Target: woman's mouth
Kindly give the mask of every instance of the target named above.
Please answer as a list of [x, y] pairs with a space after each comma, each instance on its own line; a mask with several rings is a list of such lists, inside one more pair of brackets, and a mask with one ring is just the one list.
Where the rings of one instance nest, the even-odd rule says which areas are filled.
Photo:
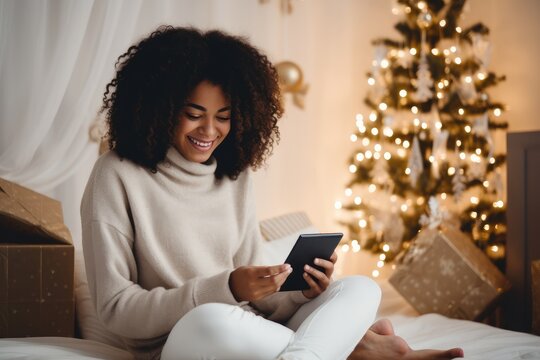
[[194, 138], [190, 136], [187, 136], [190, 142], [197, 148], [201, 150], [206, 150], [210, 148], [212, 146], [213, 142], [214, 141], [204, 141]]

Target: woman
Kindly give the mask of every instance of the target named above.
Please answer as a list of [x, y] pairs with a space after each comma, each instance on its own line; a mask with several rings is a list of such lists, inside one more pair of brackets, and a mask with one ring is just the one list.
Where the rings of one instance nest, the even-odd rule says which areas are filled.
[[[392, 358], [416, 355], [393, 332], [388, 322], [380, 321], [372, 326], [380, 299], [380, 288], [368, 278], [356, 276], [331, 283], [336, 254], [329, 260], [316, 259], [323, 272], [307, 266], [303, 269], [291, 269], [289, 265], [261, 266], [260, 240], [249, 170], [261, 166], [279, 137], [277, 122], [282, 113], [276, 72], [266, 57], [242, 39], [214, 31], [204, 33], [190, 28], [162, 27], [118, 58], [116, 77], [107, 85], [103, 108], [108, 118], [110, 152], [99, 158], [88, 181], [81, 207], [84, 252], [90, 289], [100, 319], [106, 327], [123, 338], [127, 348], [140, 358], [187, 359], [299, 359]], [[302, 271], [311, 289], [297, 292], [277, 292], [293, 270]], [[428, 354], [450, 359], [455, 353], [434, 351]]]

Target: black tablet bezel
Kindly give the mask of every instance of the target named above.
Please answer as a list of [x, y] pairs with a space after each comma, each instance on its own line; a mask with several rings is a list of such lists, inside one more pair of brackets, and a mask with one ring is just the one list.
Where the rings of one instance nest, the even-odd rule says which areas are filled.
[[293, 270], [281, 287], [279, 291], [287, 291], [306, 290], [310, 288], [303, 276], [305, 263], [321, 270], [321, 268], [313, 264], [313, 260], [316, 258], [329, 259], [343, 236], [343, 233], [316, 233], [312, 234], [301, 234], [284, 262], [290, 264]]

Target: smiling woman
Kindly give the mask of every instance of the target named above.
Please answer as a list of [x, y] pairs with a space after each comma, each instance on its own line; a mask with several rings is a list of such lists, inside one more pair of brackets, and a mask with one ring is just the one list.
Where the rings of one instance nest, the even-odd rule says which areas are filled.
[[228, 134], [231, 128], [230, 119], [230, 107], [221, 88], [207, 81], [203, 81], [196, 87], [188, 98], [187, 103], [180, 113], [178, 126], [174, 138], [174, 145], [183, 157], [190, 161], [201, 163], [207, 162], [215, 149], [221, 144]]

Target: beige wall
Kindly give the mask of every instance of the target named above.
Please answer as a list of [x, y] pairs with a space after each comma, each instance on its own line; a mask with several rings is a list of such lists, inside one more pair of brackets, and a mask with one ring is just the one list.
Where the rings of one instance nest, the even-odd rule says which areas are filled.
[[[373, 54], [371, 40], [384, 36], [399, 37], [393, 28], [398, 18], [391, 13], [392, 0], [340, 0], [336, 1], [310, 1], [296, 2], [295, 12], [282, 20], [278, 31], [284, 42], [271, 54], [276, 61], [288, 58], [301, 65], [310, 88], [306, 101], [306, 110], [300, 110], [287, 101], [287, 112], [280, 124], [282, 139], [266, 169], [255, 174], [258, 214], [261, 219], [297, 210], [304, 210], [322, 231], [336, 230], [333, 205], [335, 200], [341, 197], [349, 176], [347, 169], [347, 159], [354, 148], [348, 139], [354, 128], [354, 115], [367, 110], [362, 101], [367, 89], [365, 74], [369, 69]], [[507, 76], [507, 81], [491, 91], [492, 96], [507, 104], [510, 110], [504, 116], [510, 123], [510, 131], [540, 130], [540, 120], [537, 116], [538, 88], [540, 81], [540, 69], [537, 65], [540, 60], [540, 26], [536, 18], [540, 12], [540, 0], [470, 0], [467, 11], [461, 23], [463, 27], [480, 21], [490, 28], [493, 47], [491, 70]], [[500, 143], [504, 143], [504, 135], [496, 137]]]

